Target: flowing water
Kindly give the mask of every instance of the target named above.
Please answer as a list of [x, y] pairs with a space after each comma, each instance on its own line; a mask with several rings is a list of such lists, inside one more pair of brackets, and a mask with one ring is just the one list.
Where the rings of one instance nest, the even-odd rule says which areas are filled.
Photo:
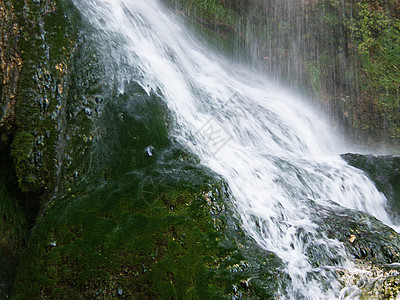
[[[280, 296], [291, 299], [313, 299], [336, 298], [340, 296], [340, 286], [330, 270], [334, 268], [352, 268], [352, 262], [347, 256], [343, 245], [339, 241], [328, 238], [315, 222], [315, 207], [343, 207], [367, 212], [388, 225], [393, 225], [385, 209], [386, 199], [362, 172], [346, 164], [338, 155], [345, 148], [339, 148], [340, 142], [331, 131], [329, 123], [302, 100], [265, 81], [256, 73], [236, 65], [209, 50], [186, 30], [182, 24], [155, 0], [87, 0], [74, 2], [94, 28], [94, 46], [101, 48], [109, 64], [108, 69], [110, 80], [117, 82], [120, 93], [124, 93], [124, 83], [136, 80], [148, 93], [155, 92], [165, 101], [173, 115], [174, 122], [171, 135], [198, 156], [203, 164], [222, 176], [229, 186], [245, 230], [260, 246], [277, 254], [286, 265], [286, 271], [291, 279], [290, 287]], [[325, 259], [316, 266], [307, 254], [312, 247], [324, 252]]]

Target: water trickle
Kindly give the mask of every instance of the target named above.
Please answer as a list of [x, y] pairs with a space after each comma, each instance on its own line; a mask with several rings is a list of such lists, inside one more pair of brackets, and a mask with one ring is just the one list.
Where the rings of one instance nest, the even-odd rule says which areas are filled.
[[[124, 93], [124, 82], [136, 81], [148, 92], [158, 93], [166, 102], [173, 115], [174, 122], [173, 137], [200, 157], [202, 163], [222, 176], [228, 184], [245, 229], [263, 248], [274, 252], [283, 260], [291, 280], [289, 289], [282, 292], [282, 296], [292, 299], [312, 299], [335, 298], [340, 295], [340, 285], [331, 270], [337, 268], [351, 268], [352, 264], [341, 242], [327, 237], [315, 221], [318, 207], [334, 209], [339, 206], [366, 212], [374, 216], [386, 224], [391, 225], [391, 221], [385, 210], [386, 199], [362, 172], [349, 166], [338, 156], [340, 143], [333, 134], [326, 120], [306, 105], [304, 101], [261, 79], [259, 75], [234, 66], [221, 57], [211, 52], [187, 32], [181, 23], [169, 14], [154, 0], [90, 0], [74, 2], [96, 30], [97, 46], [102, 49], [110, 64], [110, 77], [117, 81], [120, 93]], [[321, 261], [317, 263], [310, 253], [319, 254]], [[147, 155], [153, 155], [152, 149], [146, 148]]]

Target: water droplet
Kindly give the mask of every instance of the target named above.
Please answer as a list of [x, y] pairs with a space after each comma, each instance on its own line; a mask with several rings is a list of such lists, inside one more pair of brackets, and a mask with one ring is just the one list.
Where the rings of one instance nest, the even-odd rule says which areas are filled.
[[145, 148], [145, 150], [148, 155], [149, 156], [153, 156], [154, 154], [153, 150], [154, 152], [154, 148], [153, 146], [149, 146]]
[[121, 295], [123, 294], [123, 290], [120, 286], [117, 290], [118, 295], [122, 296]]
[[92, 111], [91, 109], [86, 107], [84, 110], [87, 115], [91, 115]]

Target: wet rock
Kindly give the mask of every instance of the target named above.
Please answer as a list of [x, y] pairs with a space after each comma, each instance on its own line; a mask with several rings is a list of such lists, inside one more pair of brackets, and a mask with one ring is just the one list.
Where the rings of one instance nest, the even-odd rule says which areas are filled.
[[[182, 147], [169, 139], [165, 121], [168, 117], [168, 111], [160, 98], [148, 94], [136, 83], [125, 86], [125, 94], [104, 93], [104, 111], [101, 120], [88, 119], [84, 113], [69, 120], [67, 132], [70, 138], [65, 148], [65, 162], [61, 167], [60, 173], [64, 179], [59, 185], [59, 193], [46, 208], [33, 231], [28, 248], [22, 260], [15, 286], [16, 296], [36, 297], [40, 295], [51, 298], [60, 295], [70, 298], [122, 297], [143, 299], [156, 298], [192, 298], [207, 299], [241, 297], [267, 299], [273, 297], [287, 282], [281, 262], [274, 254], [262, 249], [242, 231], [239, 219], [233, 212], [229, 192], [223, 183]], [[89, 84], [87, 89], [70, 87], [71, 99], [82, 99], [78, 93], [86, 92], [89, 100], [92, 94], [99, 95]], [[85, 144], [87, 150], [82, 154], [76, 151], [83, 149], [83, 135], [87, 137], [96, 134], [96, 130], [101, 130], [100, 140]], [[149, 153], [145, 149], [150, 145], [156, 149], [158, 153], [148, 160]], [[49, 247], [49, 241], [58, 241], [55, 247]], [[70, 102], [79, 107], [81, 102]], [[118, 117], [122, 111], [125, 118]]]
[[17, 86], [23, 62], [22, 61], [19, 53], [18, 42], [20, 30], [13, 7], [9, 2], [1, 0], [0, 3], [0, 20], [2, 20], [0, 24], [0, 105], [0, 131], [9, 134], [14, 127], [15, 117], [15, 109], [17, 90]]
[[320, 227], [320, 228], [329, 238], [336, 239], [343, 243], [348, 253], [356, 259], [360, 259], [366, 262], [376, 264], [391, 264], [400, 261], [400, 235], [392, 229], [381, 222], [374, 217], [370, 216], [365, 213], [337, 206], [325, 207], [315, 204], [314, 203], [316, 219], [315, 221]]
[[357, 298], [364, 299], [398, 299], [400, 279], [400, 272], [386, 265], [373, 265], [362, 261], [358, 261], [355, 268], [350, 271], [341, 271], [338, 277], [345, 287], [342, 291], [341, 297], [349, 297], [353, 299]]
[[378, 190], [382, 192], [387, 197], [390, 208], [387, 212], [392, 213], [393, 217], [400, 220], [400, 157], [392, 156], [385, 156], [367, 155], [349, 153], [345, 154], [340, 155], [346, 162], [355, 167], [364, 171], [367, 175], [375, 184]]
[[[67, 79], [67, 74], [69, 59], [74, 49], [76, 35], [69, 19], [73, 15], [73, 10], [66, 12], [65, 8], [69, 5], [56, 0], [52, 1], [23, 3], [8, 1], [0, 2], [8, 11], [12, 11], [15, 24], [13, 40], [9, 39], [8, 52], [15, 48], [21, 62], [11, 66], [18, 78], [18, 82], [11, 80], [13, 89], [12, 106], [12, 124], [7, 121], [8, 126], [0, 124], [0, 127], [12, 126], [15, 136], [12, 153], [16, 162], [16, 169], [20, 188], [25, 191], [41, 192], [51, 191], [55, 184], [59, 134], [63, 127], [63, 102], [63, 88]], [[31, 144], [22, 141], [22, 137], [28, 134], [35, 135], [35, 143]], [[2, 96], [0, 106], [9, 107], [7, 97]], [[10, 37], [10, 31], [3, 38]], [[26, 154], [24, 157], [18, 154]]]

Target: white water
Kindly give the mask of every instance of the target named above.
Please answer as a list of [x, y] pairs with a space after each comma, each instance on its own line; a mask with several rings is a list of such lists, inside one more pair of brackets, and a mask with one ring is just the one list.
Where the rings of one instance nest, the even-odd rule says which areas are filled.
[[[286, 264], [286, 271], [292, 279], [290, 289], [281, 292], [284, 298], [295, 299], [302, 297], [309, 299], [337, 298], [340, 292], [339, 284], [329, 271], [329, 267], [352, 268], [352, 263], [346, 256], [343, 245], [319, 232], [313, 214], [312, 202], [332, 207], [332, 201], [342, 206], [367, 212], [390, 226], [391, 222], [385, 210], [386, 199], [361, 172], [347, 165], [338, 155], [340, 142], [335, 139], [327, 122], [300, 99], [256, 78], [257, 75], [235, 66], [209, 51], [196, 40], [154, 0], [76, 0], [76, 5], [97, 30], [96, 39], [103, 46], [111, 66], [116, 70], [111, 73], [119, 84], [122, 94], [124, 82], [135, 80], [147, 91], [158, 91], [174, 115], [176, 124], [174, 134], [179, 141], [200, 157], [202, 163], [221, 175], [228, 183], [235, 201], [236, 208], [241, 216], [244, 228], [263, 248], [275, 252]], [[305, 253], [309, 247], [323, 247], [328, 257], [340, 259], [336, 265], [313, 268]]]

